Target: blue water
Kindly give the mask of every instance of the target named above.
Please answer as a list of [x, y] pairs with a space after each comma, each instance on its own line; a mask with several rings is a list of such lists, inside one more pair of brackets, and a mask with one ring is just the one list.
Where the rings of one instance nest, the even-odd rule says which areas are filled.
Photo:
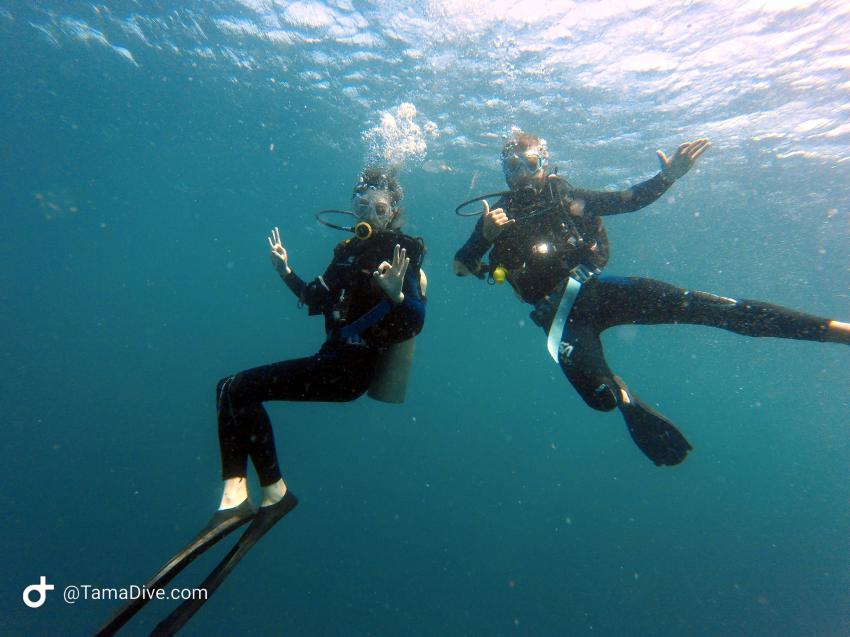
[[[618, 327], [604, 336], [611, 367], [680, 426], [696, 449], [681, 467], [657, 469], [636, 450], [618, 416], [588, 410], [547, 357], [543, 336], [508, 289], [453, 277], [450, 259], [472, 227], [451, 210], [470, 195], [502, 189], [497, 160], [502, 138], [514, 125], [542, 134], [569, 180], [589, 188], [625, 187], [656, 172], [655, 152], [707, 134], [714, 145], [694, 169], [656, 204], [638, 213], [610, 219], [611, 273], [651, 276], [685, 286], [773, 302], [846, 321], [850, 315], [850, 140], [846, 38], [850, 17], [843, 3], [769, 3], [773, 8], [729, 2], [613, 3], [311, 2], [246, 0], [210, 2], [0, 2], [0, 288], [2, 449], [0, 635], [91, 635], [118, 605], [104, 600], [63, 604], [60, 591], [69, 584], [122, 588], [142, 581], [201, 526], [218, 503], [220, 483], [213, 394], [217, 379], [247, 367], [313, 353], [322, 341], [322, 321], [306, 317], [270, 267], [265, 236], [278, 224], [296, 270], [307, 278], [321, 272], [341, 234], [314, 223], [316, 209], [348, 206], [351, 186], [366, 158], [391, 151], [401, 163], [409, 232], [426, 237], [430, 301], [406, 404], [270, 405], [284, 476], [302, 505], [255, 548], [182, 635], [847, 636], [850, 632], [850, 442], [848, 350], [843, 346], [741, 337], [705, 327]], [[146, 635], [173, 604], [153, 601], [126, 629], [126, 635]], [[20, 593], [44, 574], [56, 587], [40, 609], [25, 607]], [[195, 586], [225, 549], [219, 546], [175, 583]]]

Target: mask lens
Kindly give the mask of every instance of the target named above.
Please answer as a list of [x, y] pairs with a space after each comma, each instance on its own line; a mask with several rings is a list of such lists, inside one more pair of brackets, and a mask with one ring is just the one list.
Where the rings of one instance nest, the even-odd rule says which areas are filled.
[[354, 201], [355, 205], [355, 211], [358, 216], [362, 218], [368, 217], [369, 212], [370, 204], [369, 200], [363, 197], [356, 197]]
[[370, 187], [354, 197], [353, 200], [355, 212], [360, 219], [371, 220], [382, 220], [388, 216], [391, 212], [391, 207], [388, 194], [384, 191], [375, 188], [370, 186]]
[[507, 177], [514, 177], [533, 174], [546, 165], [546, 157], [538, 153], [527, 152], [522, 154], [514, 153], [503, 158], [503, 168]]
[[[511, 176], [515, 176], [532, 172], [535, 168], [530, 167], [528, 158], [514, 153], [503, 160], [503, 165], [505, 173]], [[536, 167], [536, 159], [534, 164]]]

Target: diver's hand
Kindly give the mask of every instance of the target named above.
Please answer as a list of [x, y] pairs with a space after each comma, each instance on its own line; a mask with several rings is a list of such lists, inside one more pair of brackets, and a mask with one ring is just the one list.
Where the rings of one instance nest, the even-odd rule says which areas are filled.
[[515, 223], [515, 220], [509, 219], [502, 208], [498, 208], [491, 211], [487, 201], [483, 199], [483, 226], [482, 230], [484, 238], [489, 242], [493, 242], [507, 227]]
[[662, 150], [657, 150], [656, 153], [659, 159], [662, 171], [667, 178], [674, 181], [683, 176], [690, 170], [700, 156], [710, 147], [710, 141], [706, 138], [700, 138], [700, 139], [680, 145], [673, 157], [669, 159]]
[[271, 260], [276, 270], [280, 276], [288, 276], [292, 271], [288, 264], [288, 253], [282, 244], [278, 227], [275, 227], [268, 239], [271, 250]]
[[397, 243], [394, 252], [392, 264], [385, 261], [381, 263], [373, 274], [373, 278], [381, 289], [392, 302], [396, 304], [401, 304], [404, 300], [404, 295], [402, 291], [405, 274], [410, 261], [406, 256], [406, 250], [401, 248]]

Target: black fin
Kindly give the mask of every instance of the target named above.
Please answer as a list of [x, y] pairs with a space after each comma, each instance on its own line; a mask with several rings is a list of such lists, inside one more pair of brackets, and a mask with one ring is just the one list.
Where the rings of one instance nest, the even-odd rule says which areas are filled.
[[[247, 498], [238, 507], [217, 511], [194, 539], [160, 568], [158, 572], [145, 583], [143, 588], [152, 591], [163, 588], [191, 563], [196, 558], [213, 546], [230, 533], [249, 521], [255, 516], [257, 509]], [[112, 616], [108, 622], [96, 633], [95, 637], [108, 637], [115, 634], [121, 628], [150, 601], [151, 597], [146, 594], [136, 599], [131, 600]]]
[[614, 377], [621, 390], [625, 391], [629, 398], [629, 403], [620, 402], [618, 406], [626, 422], [630, 434], [635, 443], [646, 456], [658, 466], [672, 466], [677, 465], [684, 461], [689, 451], [694, 449], [679, 430], [665, 417], [653, 409], [634, 394], [619, 378]]
[[276, 504], [260, 508], [251, 524], [230, 551], [206, 578], [198, 588], [206, 591], [206, 597], [202, 599], [186, 599], [150, 632], [151, 637], [169, 637], [177, 633], [204, 604], [246, 554], [262, 537], [265, 533], [298, 504], [298, 500], [288, 489], [283, 498]]

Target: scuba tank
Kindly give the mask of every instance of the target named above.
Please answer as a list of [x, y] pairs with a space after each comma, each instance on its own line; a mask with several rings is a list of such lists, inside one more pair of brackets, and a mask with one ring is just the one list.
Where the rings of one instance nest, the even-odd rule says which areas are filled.
[[399, 404], [404, 402], [415, 350], [415, 336], [405, 341], [391, 345], [379, 356], [376, 366], [376, 370], [367, 392], [368, 396], [375, 400], [388, 403]]
[[[404, 402], [415, 350], [415, 336], [405, 341], [391, 345], [380, 356], [377, 362], [375, 374], [366, 394], [372, 399], [388, 403], [399, 404]], [[420, 270], [420, 290], [423, 298], [425, 298], [427, 287], [427, 279], [424, 272]]]

